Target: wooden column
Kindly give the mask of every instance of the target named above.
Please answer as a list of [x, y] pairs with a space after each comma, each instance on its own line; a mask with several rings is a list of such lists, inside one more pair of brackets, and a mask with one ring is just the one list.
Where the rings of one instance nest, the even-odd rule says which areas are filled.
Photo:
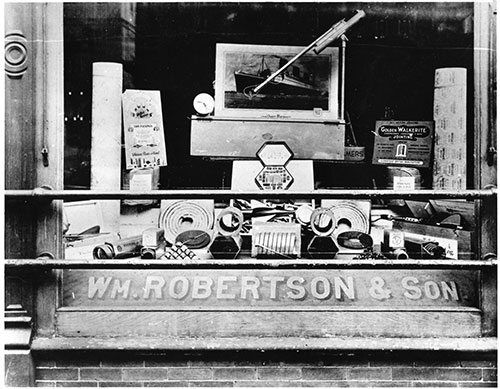
[[[27, 189], [34, 188], [36, 183], [35, 164], [35, 147], [33, 106], [35, 105], [33, 91], [35, 87], [35, 69], [33, 53], [34, 48], [33, 39], [32, 8], [26, 4], [16, 3], [10, 3], [5, 5], [5, 110], [5, 189]], [[8, 201], [6, 205], [5, 222], [5, 253], [6, 257], [14, 258], [33, 257], [35, 253], [35, 229], [32, 212], [26, 203], [19, 201]]]
[[[34, 32], [37, 38], [37, 44], [34, 49], [34, 55], [37, 69], [36, 74], [35, 104], [34, 108], [35, 116], [35, 155], [36, 183], [37, 187], [47, 186], [57, 190], [63, 189], [64, 139], [64, 110], [63, 23], [63, 5], [52, 3], [40, 3], [33, 6], [33, 20]], [[36, 251], [37, 257], [43, 253], [50, 253], [57, 258], [63, 258], [62, 235], [62, 213], [63, 205], [62, 201], [55, 201], [51, 204], [38, 205]]]
[[[43, 186], [59, 190], [63, 189], [64, 125], [63, 80], [63, 3], [7, 3], [5, 7], [5, 144], [5, 189], [31, 189]], [[13, 199], [5, 202], [5, 258], [35, 258], [44, 252], [59, 259], [63, 256], [62, 245], [62, 201], [34, 203]], [[28, 272], [6, 272], [5, 288], [10, 292], [6, 295], [6, 316], [12, 324], [14, 334], [19, 323], [28, 323], [28, 332], [32, 322], [34, 328], [41, 323], [45, 326], [54, 320], [52, 307], [56, 305], [56, 272], [52, 271], [45, 276]], [[34, 386], [30, 348], [30, 336], [25, 336], [22, 341], [6, 345], [5, 358], [6, 372], [5, 383], [11, 386]], [[36, 284], [47, 284], [49, 279], [51, 287], [43, 293], [43, 305]], [[52, 315], [48, 320], [45, 311]]]
[[[48, 4], [8, 3], [5, 8], [6, 53], [5, 100], [6, 107], [5, 140], [6, 189], [32, 189], [43, 185], [54, 189], [63, 189], [64, 125], [63, 80], [63, 19], [62, 4]], [[56, 257], [62, 257], [61, 231], [62, 227], [62, 203], [57, 201], [50, 205], [39, 204], [31, 209], [27, 203], [21, 202], [8, 203], [6, 207], [6, 256], [21, 258], [35, 257], [44, 252], [50, 252]]]
[[[474, 3], [474, 127], [474, 136], [475, 188], [497, 187], [497, 159], [495, 147], [497, 138], [496, 129], [496, 30], [495, 11], [496, 5], [494, 2]], [[476, 213], [478, 229], [477, 234], [479, 254], [482, 259], [497, 255], [497, 208], [496, 197], [485, 200], [477, 201]], [[482, 271], [481, 303], [483, 312], [482, 325], [483, 335], [496, 336], [497, 304], [497, 277], [491, 272]]]

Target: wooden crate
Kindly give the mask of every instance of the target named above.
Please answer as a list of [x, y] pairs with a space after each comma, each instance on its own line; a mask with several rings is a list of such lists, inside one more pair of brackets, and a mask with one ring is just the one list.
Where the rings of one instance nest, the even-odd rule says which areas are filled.
[[345, 122], [308, 122], [248, 119], [234, 120], [214, 118], [201, 118], [193, 117], [191, 123], [191, 156], [215, 157], [235, 159], [242, 158], [256, 158], [256, 153], [265, 142], [272, 141], [285, 141], [293, 152], [295, 159], [330, 160], [344, 160], [344, 144]]

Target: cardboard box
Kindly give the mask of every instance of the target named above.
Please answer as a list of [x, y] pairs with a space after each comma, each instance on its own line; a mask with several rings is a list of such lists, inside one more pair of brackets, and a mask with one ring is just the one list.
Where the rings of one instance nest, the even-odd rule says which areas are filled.
[[475, 259], [475, 238], [473, 232], [464, 230], [431, 225], [427, 225], [402, 221], [393, 221], [393, 229], [403, 231], [407, 235], [429, 241], [433, 241], [437, 242], [446, 249], [446, 257], [450, 259]]

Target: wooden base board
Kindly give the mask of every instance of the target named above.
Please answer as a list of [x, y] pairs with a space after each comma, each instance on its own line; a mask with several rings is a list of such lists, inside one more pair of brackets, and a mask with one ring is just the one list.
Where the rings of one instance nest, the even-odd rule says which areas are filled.
[[398, 311], [310, 312], [184, 312], [177, 311], [167, 312], [88, 312], [59, 312], [57, 318], [57, 331], [60, 336], [75, 337], [111, 336], [115, 337], [128, 336], [153, 336], [196, 337], [250, 337], [254, 336], [269, 337], [331, 337], [335, 336], [390, 337], [479, 337], [481, 317], [479, 312], [432, 312]]

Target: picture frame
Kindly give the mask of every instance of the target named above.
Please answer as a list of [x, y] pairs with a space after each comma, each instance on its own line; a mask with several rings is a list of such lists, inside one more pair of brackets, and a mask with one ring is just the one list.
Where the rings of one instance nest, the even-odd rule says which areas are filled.
[[262, 88], [257, 94], [253, 94], [252, 90], [302, 50], [305, 47], [293, 46], [231, 44], [218, 43], [216, 48], [215, 103], [215, 116], [223, 118], [236, 118], [287, 121], [293, 120], [306, 121], [330, 121], [340, 120], [339, 103], [339, 49], [335, 47], [326, 48], [321, 54], [316, 55], [311, 51], [289, 66], [284, 72]]

